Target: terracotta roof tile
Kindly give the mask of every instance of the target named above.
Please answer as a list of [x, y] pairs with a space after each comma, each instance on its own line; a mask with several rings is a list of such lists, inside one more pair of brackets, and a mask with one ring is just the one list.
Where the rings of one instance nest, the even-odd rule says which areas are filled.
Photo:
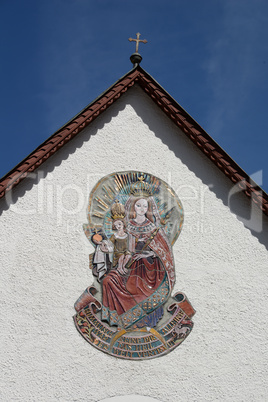
[[201, 150], [233, 183], [237, 183], [244, 191], [247, 196], [252, 197], [253, 201], [257, 204], [266, 215], [268, 215], [268, 195], [258, 186], [245, 173], [197, 123], [151, 76], [138, 66], [123, 77], [103, 94], [70, 121], [42, 144], [18, 165], [0, 180], [0, 198], [4, 196], [7, 192], [25, 178], [29, 172], [33, 171], [58, 150], [74, 137], [119, 98], [124, 93], [132, 86], [136, 83], [140, 86], [163, 111], [196, 145]]

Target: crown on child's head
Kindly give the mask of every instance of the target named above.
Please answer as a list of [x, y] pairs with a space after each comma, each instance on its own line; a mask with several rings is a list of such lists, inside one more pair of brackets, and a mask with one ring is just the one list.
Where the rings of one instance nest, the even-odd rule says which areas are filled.
[[113, 220], [124, 219], [126, 214], [125, 215], [125, 210], [124, 205], [122, 205], [117, 199], [113, 205], [112, 204], [111, 211], [111, 216]]

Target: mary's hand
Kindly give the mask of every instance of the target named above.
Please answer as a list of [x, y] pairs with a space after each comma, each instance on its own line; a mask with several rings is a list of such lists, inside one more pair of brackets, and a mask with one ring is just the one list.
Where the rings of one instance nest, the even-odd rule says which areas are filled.
[[152, 252], [146, 252], [144, 253], [138, 253], [133, 256], [134, 261], [135, 260], [139, 260], [143, 258], [153, 257], [154, 255], [154, 253]]

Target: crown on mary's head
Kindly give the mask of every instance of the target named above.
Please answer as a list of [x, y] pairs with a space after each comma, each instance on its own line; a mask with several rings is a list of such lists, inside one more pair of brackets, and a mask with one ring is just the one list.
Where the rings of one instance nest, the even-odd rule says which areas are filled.
[[138, 179], [138, 181], [134, 183], [130, 186], [130, 194], [136, 197], [149, 197], [155, 194], [159, 191], [159, 183], [149, 183], [145, 181], [145, 178], [142, 174]]

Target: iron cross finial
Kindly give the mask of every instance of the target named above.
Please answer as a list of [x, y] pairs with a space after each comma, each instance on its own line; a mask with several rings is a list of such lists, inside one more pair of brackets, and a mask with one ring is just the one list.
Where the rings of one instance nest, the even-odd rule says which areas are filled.
[[139, 42], [141, 42], [145, 44], [147, 43], [147, 40], [143, 40], [139, 39], [141, 34], [139, 33], [136, 34], [137, 38], [136, 39], [130, 38], [129, 37], [129, 41], [132, 41], [130, 42], [135, 41], [136, 43], [136, 48], [135, 52], [138, 53]]

